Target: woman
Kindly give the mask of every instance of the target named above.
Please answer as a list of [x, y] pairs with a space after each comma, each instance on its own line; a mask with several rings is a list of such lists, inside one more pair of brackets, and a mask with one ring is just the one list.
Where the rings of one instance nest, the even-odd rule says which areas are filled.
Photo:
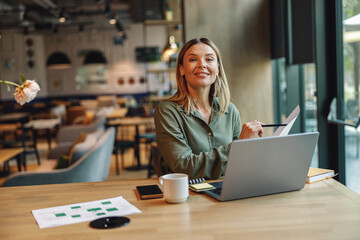
[[230, 101], [230, 93], [220, 54], [216, 46], [209, 39], [202, 38], [191, 40], [184, 45], [179, 54], [177, 62], [176, 73], [178, 89], [174, 96], [167, 100], [160, 103], [155, 113], [156, 134], [160, 156], [160, 163], [166, 172], [178, 172], [187, 173], [190, 178], [204, 177], [208, 179], [216, 179], [224, 175], [229, 149], [229, 145], [233, 140], [250, 138], [256, 135], [262, 136], [263, 129], [258, 121], [254, 121], [244, 124], [242, 130], [239, 112]]

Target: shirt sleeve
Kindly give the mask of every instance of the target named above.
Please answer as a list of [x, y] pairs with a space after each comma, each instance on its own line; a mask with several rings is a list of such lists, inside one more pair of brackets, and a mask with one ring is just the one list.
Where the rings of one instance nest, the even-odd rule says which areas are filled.
[[234, 113], [233, 111], [233, 131], [234, 135], [233, 136], [233, 140], [237, 140], [240, 136], [242, 127], [240, 115], [239, 111], [238, 111], [235, 106], [233, 109]]
[[179, 109], [163, 106], [159, 106], [155, 113], [155, 122], [158, 147], [161, 157], [160, 161], [164, 161], [168, 168], [173, 172], [179, 172], [188, 174], [189, 178], [196, 178], [203, 177], [207, 179], [216, 179], [223, 175], [224, 175], [229, 149], [229, 144], [224, 146], [217, 147], [207, 152], [202, 152], [199, 154], [194, 154], [191, 148], [188, 144], [184, 132], [182, 124], [179, 117]]

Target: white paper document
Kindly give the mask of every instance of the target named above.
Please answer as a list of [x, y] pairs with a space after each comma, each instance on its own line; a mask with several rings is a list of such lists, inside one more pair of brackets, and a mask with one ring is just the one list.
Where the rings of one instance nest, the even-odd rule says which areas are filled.
[[299, 104], [292, 112], [288, 117], [283, 123], [283, 124], [287, 124], [287, 126], [282, 126], [278, 127], [276, 131], [273, 134], [273, 136], [284, 136], [288, 135], [288, 134], [292, 127], [296, 119], [300, 112]]
[[124, 199], [124, 198], [120, 196], [118, 197], [112, 198], [88, 202], [74, 204], [42, 209], [32, 210], [32, 213], [39, 226], [40, 229], [44, 228], [60, 226], [70, 224], [77, 223], [94, 220], [98, 218], [113, 216], [121, 216], [128, 215], [136, 213], [141, 213], [141, 211]]

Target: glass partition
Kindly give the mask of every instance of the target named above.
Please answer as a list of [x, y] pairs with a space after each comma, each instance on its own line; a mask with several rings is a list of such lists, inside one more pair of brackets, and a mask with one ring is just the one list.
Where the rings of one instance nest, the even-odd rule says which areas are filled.
[[[343, 77], [344, 91], [344, 111], [345, 119], [356, 122], [359, 118], [359, 67], [360, 69], [359, 60], [360, 54], [359, 50], [360, 44], [360, 1], [347, 0], [343, 0], [343, 41], [344, 73]], [[353, 190], [360, 193], [360, 158], [359, 154], [360, 140], [359, 128], [352, 126], [345, 126], [345, 149], [346, 185]]]
[[[305, 132], [311, 132], [318, 131], [317, 120], [317, 98], [316, 75], [316, 64], [305, 64], [304, 67], [304, 101], [305, 123]], [[318, 146], [316, 146], [311, 165], [313, 167], [319, 167], [318, 154]]]

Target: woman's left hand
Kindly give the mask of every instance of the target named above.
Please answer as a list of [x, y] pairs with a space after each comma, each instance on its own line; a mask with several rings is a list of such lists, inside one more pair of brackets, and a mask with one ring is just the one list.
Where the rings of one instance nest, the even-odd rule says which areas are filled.
[[243, 124], [241, 132], [239, 139], [246, 139], [255, 137], [257, 135], [261, 138], [263, 134], [263, 130], [262, 123], [256, 120], [249, 122]]

